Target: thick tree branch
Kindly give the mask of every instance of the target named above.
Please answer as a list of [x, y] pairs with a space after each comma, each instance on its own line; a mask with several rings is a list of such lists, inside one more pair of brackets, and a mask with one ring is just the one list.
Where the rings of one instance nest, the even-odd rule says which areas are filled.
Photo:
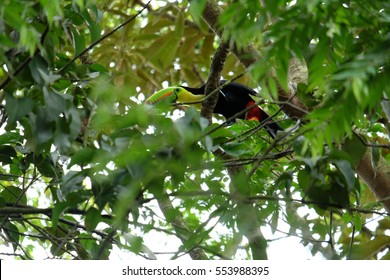
[[219, 87], [219, 82], [221, 77], [221, 73], [226, 59], [229, 52], [227, 45], [225, 43], [221, 42], [219, 46], [214, 55], [211, 65], [209, 73], [208, 79], [205, 86], [205, 96], [211, 95], [202, 102], [201, 116], [208, 119], [211, 124], [212, 114], [215, 106], [218, 100], [219, 93], [210, 95], [213, 91]]

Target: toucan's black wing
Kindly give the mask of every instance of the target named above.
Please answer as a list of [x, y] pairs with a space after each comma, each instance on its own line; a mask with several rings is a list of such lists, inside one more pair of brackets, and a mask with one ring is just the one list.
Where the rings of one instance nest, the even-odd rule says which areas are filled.
[[[253, 89], [238, 83], [232, 82], [228, 83], [220, 89], [220, 94], [217, 103], [215, 107], [214, 112], [222, 115], [227, 119], [233, 116], [247, 107], [249, 103], [255, 101], [251, 97], [251, 95], [255, 95], [257, 93]], [[245, 119], [245, 112], [236, 118]], [[227, 81], [222, 80], [220, 85], [222, 85]]]
[[[221, 114], [226, 118], [229, 118], [248, 107], [253, 105], [255, 102], [251, 96], [256, 96], [257, 92], [250, 88], [242, 84], [232, 82], [221, 88], [219, 98], [216, 106], [213, 112]], [[260, 122], [265, 120], [269, 118], [268, 114], [258, 106], [252, 109], [247, 112], [236, 117], [244, 120], [245, 119], [250, 116], [255, 116]], [[277, 131], [283, 131], [279, 124], [272, 120], [268, 120], [264, 127], [271, 137], [275, 138]], [[222, 79], [221, 84], [223, 85], [226, 81]]]

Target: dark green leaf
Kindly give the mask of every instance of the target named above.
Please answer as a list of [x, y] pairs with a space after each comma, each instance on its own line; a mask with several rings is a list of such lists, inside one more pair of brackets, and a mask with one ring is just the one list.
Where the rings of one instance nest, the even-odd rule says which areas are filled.
[[68, 203], [66, 202], [57, 202], [54, 206], [51, 216], [52, 224], [53, 228], [56, 228], [58, 224], [59, 220], [62, 216], [62, 215], [69, 207]]
[[309, 187], [310, 177], [307, 171], [306, 170], [302, 170], [298, 172], [298, 179], [299, 185], [304, 191]]
[[62, 181], [63, 185], [61, 190], [62, 190], [64, 196], [66, 196], [70, 193], [79, 190], [83, 189], [82, 183], [86, 177], [85, 172], [82, 172], [70, 171], [65, 175], [63, 176]]
[[75, 27], [71, 26], [71, 30], [73, 38], [73, 44], [75, 51], [74, 56], [76, 56], [80, 54], [86, 48], [85, 37], [81, 34], [79, 32]]
[[69, 166], [70, 167], [74, 165], [80, 165], [82, 166], [87, 164], [91, 162], [94, 157], [96, 153], [96, 149], [90, 148], [87, 147], [87, 148], [81, 150], [75, 153], [71, 158], [71, 160]]
[[12, 159], [17, 155], [15, 150], [12, 146], [4, 145], [2, 146], [0, 146], [0, 162], [2, 162], [4, 164], [10, 164], [14, 161]]
[[20, 188], [12, 186], [6, 186], [8, 187], [4, 187], [2, 191], [0, 193], [1, 197], [8, 203], [12, 203], [24, 205], [27, 205], [27, 198], [26, 194], [24, 190]]
[[101, 216], [99, 211], [95, 208], [91, 207], [87, 212], [85, 219], [85, 225], [87, 230], [89, 231], [93, 231], [101, 220]]
[[10, 123], [14, 123], [31, 112], [34, 106], [34, 101], [30, 98], [26, 97], [16, 98], [11, 94], [6, 94], [5, 97], [6, 101], [6, 105], [5, 105]]
[[352, 247], [351, 258], [351, 259], [362, 260], [368, 260], [372, 258], [374, 256], [382, 251], [385, 247], [390, 245], [390, 237], [388, 236], [377, 236], [377, 237], [361, 244], [356, 245]]
[[54, 120], [65, 110], [66, 106], [66, 101], [65, 96], [55, 92], [49, 90], [48, 88], [44, 87], [43, 90], [45, 100], [46, 110], [46, 115], [47, 121], [52, 121]]
[[18, 133], [10, 132], [6, 132], [1, 135], [0, 136], [0, 146], [4, 144], [17, 143], [19, 143], [24, 138]]
[[100, 38], [101, 34], [101, 29], [98, 23], [93, 20], [90, 16], [87, 9], [85, 9], [81, 14], [86, 21], [90, 32], [91, 40], [93, 42], [95, 42]]
[[7, 222], [3, 224], [3, 229], [8, 239], [9, 243], [11, 243], [13, 247], [14, 251], [16, 251], [19, 245], [20, 233], [18, 229], [14, 224], [10, 222]]
[[62, 171], [61, 169], [57, 167], [57, 166], [49, 156], [47, 156], [43, 158], [41, 157], [35, 158], [33, 162], [34, 162], [37, 168], [42, 175], [46, 177], [51, 178], [59, 179], [61, 175]]
[[235, 157], [243, 155], [248, 152], [250, 151], [250, 150], [246, 143], [234, 143], [230, 142], [223, 145], [220, 147], [224, 150], [223, 151], [232, 156], [236, 156]]
[[353, 188], [355, 184], [355, 173], [351, 166], [349, 162], [345, 160], [335, 160], [334, 163], [338, 169], [342, 174], [344, 177], [348, 187], [348, 189], [350, 192]]

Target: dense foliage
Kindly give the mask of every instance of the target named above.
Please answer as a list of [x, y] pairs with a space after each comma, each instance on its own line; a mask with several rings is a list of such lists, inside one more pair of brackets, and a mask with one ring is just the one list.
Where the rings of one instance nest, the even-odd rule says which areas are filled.
[[[0, 3], [0, 202], [1, 254], [23, 259], [45, 258], [108, 259], [115, 248], [122, 249], [122, 254], [139, 255], [149, 258], [159, 258], [158, 251], [177, 258], [198, 250], [201, 256], [212, 259], [265, 258], [267, 254], [255, 253], [278, 241], [279, 237], [297, 236], [313, 256], [331, 259], [390, 259], [390, 220], [382, 205], [355, 172], [355, 167], [368, 148], [373, 167], [390, 165], [389, 145], [390, 89], [390, 3], [386, 1], [337, 0], [293, 1], [226, 1], [218, 4], [222, 10], [218, 23], [224, 40], [233, 48], [244, 51], [251, 44], [261, 55], [257, 63], [246, 69], [232, 53], [227, 56], [222, 77], [235, 80], [257, 89], [262, 106], [286, 131], [273, 141], [255, 121], [240, 121], [226, 126], [218, 115], [211, 126], [195, 109], [164, 105], [154, 108], [142, 104], [146, 97], [165, 86], [185, 83], [197, 87], [207, 80], [212, 56], [221, 40], [201, 18], [211, 1], [112, 1], [56, 0], [48, 1], [7, 0]], [[286, 90], [295, 70], [288, 67], [292, 57], [307, 64], [307, 80], [296, 84], [297, 96], [303, 105], [304, 116], [299, 119], [283, 114], [283, 102], [278, 101], [279, 86]], [[176, 244], [157, 249], [147, 236], [152, 235], [164, 240], [170, 235], [178, 238]], [[252, 225], [258, 225], [260, 243], [248, 242]]]

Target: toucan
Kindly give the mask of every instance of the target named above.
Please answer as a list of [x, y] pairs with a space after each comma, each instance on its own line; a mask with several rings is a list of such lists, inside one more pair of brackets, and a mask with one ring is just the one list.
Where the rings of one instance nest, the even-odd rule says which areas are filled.
[[[277, 123], [270, 119], [269, 115], [259, 107], [251, 96], [257, 95], [256, 91], [242, 84], [235, 82], [228, 83], [224, 80], [220, 81], [219, 95], [217, 103], [213, 111], [214, 113], [223, 115], [227, 120], [249, 107], [248, 111], [240, 114], [236, 118], [241, 119], [261, 121], [267, 120], [264, 126], [269, 135], [274, 139], [278, 131], [284, 130]], [[204, 97], [205, 89], [205, 83], [201, 87], [195, 88], [184, 86], [175, 86], [166, 88], [156, 92], [145, 101], [146, 104], [155, 104], [163, 101], [183, 103], [190, 103], [194, 102], [194, 105], [199, 108]]]

